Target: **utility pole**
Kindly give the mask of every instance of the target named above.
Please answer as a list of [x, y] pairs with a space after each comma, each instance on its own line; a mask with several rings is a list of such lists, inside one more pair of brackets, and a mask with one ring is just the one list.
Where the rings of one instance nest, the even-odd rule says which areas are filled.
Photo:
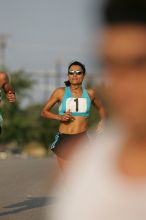
[[61, 65], [62, 63], [60, 59], [59, 59], [55, 61], [55, 65], [56, 79], [56, 84], [55, 82], [56, 85], [55, 86], [56, 88], [60, 86], [61, 74]]
[[10, 36], [10, 34], [0, 34], [0, 68], [3, 69], [6, 67], [5, 58], [5, 52], [7, 45], [7, 41]]

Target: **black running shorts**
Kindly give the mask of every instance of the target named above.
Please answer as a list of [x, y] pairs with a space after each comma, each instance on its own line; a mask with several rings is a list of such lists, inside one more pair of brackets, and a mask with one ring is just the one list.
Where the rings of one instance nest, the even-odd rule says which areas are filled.
[[55, 139], [54, 141], [51, 145], [50, 147], [53, 152], [58, 156], [64, 159], [65, 159], [71, 154], [77, 150], [78, 150], [81, 145], [81, 141], [82, 142], [87, 144], [88, 140], [87, 132], [84, 132], [76, 134], [63, 134], [59, 132], [55, 135]]

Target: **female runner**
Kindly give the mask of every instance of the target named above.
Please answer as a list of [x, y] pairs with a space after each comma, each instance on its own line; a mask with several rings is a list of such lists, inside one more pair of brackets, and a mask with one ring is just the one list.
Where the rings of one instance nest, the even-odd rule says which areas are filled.
[[[91, 105], [92, 103], [98, 111], [100, 116], [100, 121], [98, 125], [98, 131], [102, 131], [100, 130], [103, 129], [103, 123], [105, 115], [105, 111], [99, 99], [95, 98], [95, 94], [93, 89], [86, 89], [82, 87], [82, 85], [86, 72], [85, 66], [81, 62], [75, 61], [69, 65], [68, 70], [68, 81], [65, 82], [66, 87], [61, 87], [56, 89], [53, 93], [44, 107], [42, 111], [42, 116], [48, 119], [54, 119], [60, 121], [59, 130], [55, 137], [55, 139], [51, 146], [51, 150], [57, 155], [57, 159], [60, 167], [63, 168], [66, 162], [73, 154], [78, 149], [80, 141], [88, 141], [87, 133], [88, 125], [88, 121]], [[51, 109], [57, 102], [59, 105], [59, 114], [55, 114], [50, 111]]]

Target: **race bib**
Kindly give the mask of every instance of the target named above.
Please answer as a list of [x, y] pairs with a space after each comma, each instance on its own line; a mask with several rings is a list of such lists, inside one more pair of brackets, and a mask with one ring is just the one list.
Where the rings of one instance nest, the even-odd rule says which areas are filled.
[[71, 110], [69, 111], [74, 112], [85, 113], [87, 110], [87, 102], [86, 98], [68, 98], [66, 101], [66, 111]]

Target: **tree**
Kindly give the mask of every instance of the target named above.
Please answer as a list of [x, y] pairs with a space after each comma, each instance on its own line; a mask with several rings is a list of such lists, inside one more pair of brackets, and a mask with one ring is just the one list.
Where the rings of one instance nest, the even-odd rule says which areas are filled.
[[32, 87], [35, 82], [31, 80], [29, 78], [27, 73], [23, 71], [18, 71], [11, 74], [11, 83], [15, 89], [16, 93], [17, 101], [15, 104], [11, 104], [7, 102], [4, 100], [2, 104], [2, 109], [4, 120], [3, 132], [0, 138], [1, 146], [4, 145], [11, 143], [15, 143], [18, 150], [18, 151], [22, 151], [26, 145], [32, 142], [41, 144], [47, 148], [48, 148], [49, 145], [53, 140], [55, 133], [57, 130], [58, 123], [55, 121], [48, 120], [44, 119], [41, 117], [42, 105], [40, 104], [36, 104], [32, 103], [32, 104], [24, 108], [22, 108], [22, 104], [24, 99], [27, 97], [27, 98], [31, 98], [31, 95], [30, 97]]
[[23, 101], [24, 98], [29, 97], [27, 92], [31, 89], [34, 82], [30, 80], [27, 74], [27, 73], [22, 70], [19, 71], [11, 73], [11, 78], [10, 80], [13, 87], [15, 89], [17, 100], [15, 104], [11, 104], [4, 100], [1, 104], [1, 109], [4, 119], [4, 125], [2, 134], [0, 138], [1, 142], [1, 145], [4, 144], [15, 141], [16, 142], [21, 146], [23, 141], [21, 140], [24, 138], [26, 129], [27, 129], [26, 123], [27, 119], [25, 110], [21, 109], [21, 105]]

